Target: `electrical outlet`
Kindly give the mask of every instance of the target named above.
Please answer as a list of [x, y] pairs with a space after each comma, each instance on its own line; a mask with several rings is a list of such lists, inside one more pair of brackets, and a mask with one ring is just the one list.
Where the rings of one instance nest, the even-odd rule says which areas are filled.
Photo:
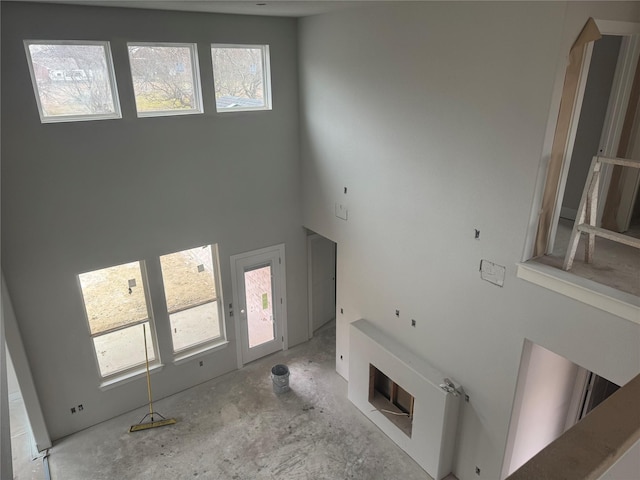
[[77, 408], [78, 412], [83, 411], [83, 406], [81, 403]]
[[199, 366], [202, 367], [203, 365], [203, 361], [201, 361], [203, 360], [199, 361]]
[[478, 475], [479, 476], [481, 471], [479, 467], [477, 466], [476, 465], [475, 470], [476, 475]]
[[467, 404], [470, 400], [470, 398], [468, 394], [465, 394], [465, 402], [467, 402]]
[[412, 327], [416, 327], [416, 320], [414, 319], [411, 320], [411, 325]]
[[77, 408], [73, 407], [70, 409], [71, 413], [71, 414], [75, 414], [76, 413], [76, 409]]
[[477, 239], [480, 239], [480, 230], [476, 229], [474, 229], [475, 231], [475, 237], [473, 238]]
[[343, 308], [340, 308], [340, 313], [343, 314], [344, 314]]
[[400, 316], [400, 312], [397, 308], [395, 311], [395, 315], [398, 317]]

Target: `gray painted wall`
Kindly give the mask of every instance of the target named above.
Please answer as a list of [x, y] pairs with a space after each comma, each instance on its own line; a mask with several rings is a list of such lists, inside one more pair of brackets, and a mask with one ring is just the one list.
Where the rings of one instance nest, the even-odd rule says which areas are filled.
[[[637, 3], [485, 2], [414, 3], [370, 7], [302, 19], [300, 26], [301, 135], [305, 226], [338, 243], [337, 302], [337, 335], [337, 372], [348, 376], [348, 324], [364, 317], [458, 382], [470, 396], [470, 403], [463, 403], [455, 473], [461, 480], [476, 479], [475, 466], [481, 467], [481, 478], [499, 479], [524, 338], [622, 385], [638, 373], [640, 362], [640, 326], [516, 278], [516, 264], [521, 260], [549, 118], [557, 118], [557, 88], [561, 88], [569, 48], [589, 17], [639, 21], [640, 7]], [[507, 267], [503, 289], [480, 280], [478, 269], [481, 258]], [[334, 214], [336, 201], [348, 206], [348, 221], [336, 218]], [[475, 228], [481, 230], [480, 240], [473, 239]]]
[[598, 154], [601, 136], [617, 63], [622, 37], [605, 35], [602, 39], [594, 43], [592, 58], [587, 81], [581, 113], [576, 134], [576, 138], [562, 204], [563, 210], [574, 215], [568, 218], [574, 220], [581, 198], [593, 156]]
[[512, 421], [516, 423], [510, 442], [510, 460], [507, 473], [511, 474], [564, 432], [578, 372], [579, 367], [567, 359], [531, 342], [525, 342], [518, 378], [518, 388], [513, 408], [517, 415]]
[[11, 445], [10, 418], [8, 395], [7, 376], [7, 362], [6, 347], [4, 329], [4, 317], [0, 302], [0, 478], [12, 478], [13, 472]]
[[[149, 270], [159, 271], [158, 255], [207, 243], [219, 243], [224, 302], [232, 302], [229, 257], [238, 253], [285, 242], [287, 257], [288, 338], [290, 347], [308, 339], [306, 260], [306, 235], [301, 225], [297, 66], [297, 25], [294, 19], [11, 3], [2, 2], [2, 265], [47, 425], [53, 440], [147, 403], [144, 378], [102, 392], [76, 277], [79, 273], [139, 259], [147, 260]], [[78, 39], [111, 41], [124, 119], [54, 124], [40, 124], [22, 41], [26, 39]], [[136, 119], [126, 48], [126, 41], [198, 42], [205, 113], [201, 115]], [[274, 110], [267, 112], [215, 114], [209, 46], [213, 43], [270, 44]], [[161, 398], [237, 368], [233, 318], [226, 317], [229, 347], [205, 357], [203, 369], [195, 362], [173, 365], [168, 319], [158, 315], [156, 321], [164, 369], [153, 376], [154, 396]], [[161, 286], [151, 284], [152, 301], [161, 313]], [[71, 416], [70, 407], [83, 403], [84, 411]]]

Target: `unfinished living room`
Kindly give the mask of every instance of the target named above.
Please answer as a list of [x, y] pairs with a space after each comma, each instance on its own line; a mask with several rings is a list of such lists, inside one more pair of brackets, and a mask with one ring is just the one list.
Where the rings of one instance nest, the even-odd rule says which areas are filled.
[[1, 155], [0, 478], [23, 480], [176, 479], [343, 479], [522, 480], [535, 478], [625, 480], [640, 478], [640, 5], [629, 1], [374, 1], [2, 0], [1, 5]]

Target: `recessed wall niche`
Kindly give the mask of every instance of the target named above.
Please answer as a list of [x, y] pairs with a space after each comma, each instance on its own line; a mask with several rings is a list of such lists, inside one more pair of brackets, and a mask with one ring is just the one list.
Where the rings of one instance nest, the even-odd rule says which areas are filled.
[[373, 365], [369, 364], [370, 369], [369, 382], [369, 402], [395, 425], [406, 435], [411, 439], [413, 421], [414, 399], [412, 395]]

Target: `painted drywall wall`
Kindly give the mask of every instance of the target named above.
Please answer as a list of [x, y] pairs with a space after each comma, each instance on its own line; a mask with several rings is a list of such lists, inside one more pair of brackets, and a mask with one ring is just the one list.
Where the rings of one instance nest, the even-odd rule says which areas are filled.
[[2, 312], [4, 320], [4, 330], [7, 348], [8, 356], [13, 363], [14, 370], [20, 393], [27, 413], [29, 424], [37, 450], [42, 451], [52, 446], [51, 440], [44, 417], [40, 399], [34, 383], [29, 360], [26, 353], [15, 315], [12, 303], [8, 293], [5, 277], [2, 273], [0, 302], [2, 302]]
[[[287, 255], [288, 341], [290, 347], [307, 339], [306, 235], [301, 225], [299, 166], [296, 20], [290, 19], [2, 2], [2, 263], [8, 289], [51, 437], [56, 439], [147, 403], [144, 378], [102, 392], [76, 277], [80, 273], [140, 259], [146, 261], [149, 271], [159, 272], [158, 255], [208, 243], [218, 243], [224, 300], [227, 306], [232, 300], [229, 259], [231, 255], [285, 242]], [[124, 119], [72, 123], [40, 124], [23, 46], [23, 39], [77, 39], [110, 40]], [[126, 47], [126, 41], [173, 42], [198, 42], [205, 114], [156, 118], [136, 118]], [[273, 111], [216, 114], [214, 105], [210, 47], [211, 43], [270, 44]], [[236, 369], [236, 333], [227, 309], [228, 347], [202, 358], [204, 367], [193, 361], [177, 365], [172, 360], [168, 317], [162, 315], [162, 285], [150, 284], [163, 370], [153, 375], [154, 396], [160, 398]], [[71, 415], [70, 407], [83, 403], [83, 412]]]
[[4, 329], [4, 316], [2, 312], [2, 301], [0, 298], [0, 478], [13, 478], [12, 452], [11, 448], [10, 419], [7, 381], [7, 364], [6, 347]]
[[[336, 371], [348, 378], [348, 323], [364, 317], [460, 384], [471, 398], [462, 408], [455, 475], [462, 480], [476, 479], [475, 466], [481, 469], [481, 478], [500, 478], [522, 347], [525, 338], [613, 381], [625, 383], [637, 373], [640, 363], [640, 326], [515, 278], [517, 262], [522, 258], [545, 140], [550, 119], [557, 118], [557, 103], [570, 47], [589, 17], [640, 21], [640, 5], [629, 3], [526, 2], [412, 3], [361, 8], [303, 19], [300, 24], [301, 137], [305, 226], [338, 243]], [[478, 268], [481, 258], [507, 267], [503, 289], [480, 279]], [[348, 221], [335, 217], [335, 203], [346, 205]]]
[[640, 478], [640, 440], [633, 445], [633, 447], [629, 450], [600, 477], [600, 480], [614, 480], [633, 479]]
[[581, 199], [593, 155], [598, 155], [600, 140], [616, 68], [622, 37], [605, 35], [602, 39], [594, 43], [591, 64], [585, 90], [584, 99], [576, 134], [576, 138], [562, 204], [562, 216], [574, 220]]
[[520, 401], [513, 409], [519, 413], [512, 421], [516, 421], [517, 425], [513, 438], [510, 463], [507, 474], [512, 473], [564, 432], [570, 404], [579, 367], [565, 358], [531, 342], [525, 342], [519, 375], [519, 383], [517, 395]]
[[19, 386], [16, 375], [15, 369], [10, 355], [8, 351], [6, 351], [7, 371], [7, 391], [9, 396], [14, 395], [20, 395], [20, 391]]

